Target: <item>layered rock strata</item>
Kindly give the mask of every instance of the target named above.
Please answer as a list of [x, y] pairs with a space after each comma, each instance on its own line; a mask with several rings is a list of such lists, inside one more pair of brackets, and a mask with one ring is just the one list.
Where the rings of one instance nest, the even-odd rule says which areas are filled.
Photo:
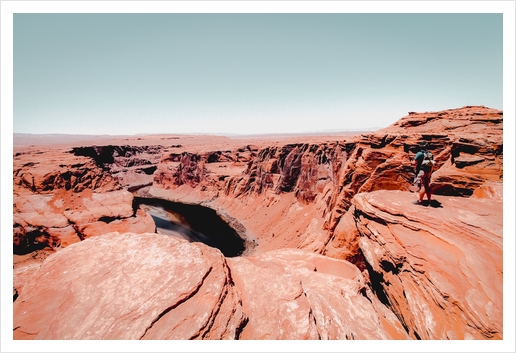
[[152, 232], [156, 229], [152, 218], [142, 210], [134, 210], [132, 206], [133, 196], [130, 192], [122, 190], [111, 191], [102, 193], [88, 190], [78, 193], [60, 190], [56, 190], [53, 194], [15, 194], [14, 201], [13, 232], [13, 250], [15, 254], [23, 254], [46, 247], [55, 248], [64, 247], [92, 236], [100, 235], [112, 231], [121, 231]]
[[[429, 149], [436, 157], [437, 164], [432, 183], [436, 194], [469, 196], [486, 181], [500, 181], [503, 174], [503, 116], [501, 111], [483, 107], [466, 107], [433, 113], [411, 113], [392, 126], [372, 134], [361, 135], [349, 141], [333, 141], [314, 143], [294, 143], [260, 148], [254, 145], [225, 150], [181, 151], [181, 145], [117, 146], [112, 145], [74, 148], [65, 152], [51, 154], [46, 151], [33, 152], [29, 157], [20, 153], [15, 158], [15, 198], [22, 191], [50, 195], [62, 189], [78, 192], [88, 189], [99, 193], [127, 188], [132, 191], [142, 186], [152, 185], [150, 196], [163, 197], [170, 200], [204, 204], [226, 214], [234, 201], [240, 206], [227, 218], [240, 219], [247, 217], [240, 209], [253, 202], [259, 217], [290, 213], [294, 209], [306, 210], [312, 220], [287, 229], [272, 227], [264, 233], [258, 222], [244, 226], [253, 240], [259, 233], [263, 244], [277, 241], [278, 233], [285, 234], [285, 240], [299, 238], [288, 247], [299, 247], [322, 253], [341, 219], [350, 206], [352, 198], [357, 193], [379, 190], [408, 190], [414, 175], [411, 162], [420, 141], [429, 141]], [[286, 195], [293, 195], [293, 200], [271, 212], [266, 211]], [[485, 134], [477, 134], [484, 125]]]
[[[131, 338], [151, 338], [340, 339], [344, 338], [502, 339], [502, 246], [503, 112], [477, 105], [439, 112], [411, 113], [388, 128], [349, 139], [266, 144], [260, 143], [234, 147], [223, 140], [219, 149], [186, 148], [181, 145], [96, 146], [54, 150], [29, 149], [14, 154], [14, 202], [13, 241], [15, 253], [40, 259], [15, 267], [14, 290], [15, 307], [30, 308], [38, 320], [32, 327], [31, 318], [19, 316], [21, 309], [15, 309], [17, 338], [44, 337], [127, 337], [104, 322], [98, 326], [86, 317], [85, 331], [67, 334], [69, 327], [49, 315], [45, 308], [33, 309], [44, 295], [37, 289], [43, 267], [53, 274], [52, 266], [61, 266], [73, 253], [102, 237], [107, 252], [113, 239], [125, 244], [122, 235], [103, 236], [112, 231], [128, 235], [126, 247], [144, 247], [155, 227], [150, 215], [132, 207], [133, 194], [211, 207], [236, 230], [246, 243], [244, 257], [225, 259], [219, 253], [204, 259], [204, 254], [218, 251], [199, 244], [179, 246], [189, 256], [199, 256], [207, 261], [206, 266], [216, 268], [218, 282], [206, 290], [220, 299], [203, 304], [192, 301], [177, 312], [183, 300], [173, 294], [147, 312], [139, 312], [144, 318], [129, 334]], [[416, 197], [408, 191], [414, 175], [411, 162], [421, 141], [427, 142], [437, 161], [432, 180], [436, 201], [426, 207], [410, 204]], [[147, 261], [122, 247], [120, 254], [131, 253], [135, 268]], [[262, 283], [268, 281], [284, 296], [276, 298]], [[193, 313], [204, 318], [202, 322], [179, 322]], [[159, 241], [173, 255], [177, 246]], [[58, 330], [40, 328], [53, 320]], [[89, 273], [92, 289], [100, 278]], [[77, 303], [89, 307], [88, 294]], [[184, 268], [178, 258], [168, 266]], [[59, 299], [66, 303], [76, 300], [73, 296]], [[358, 314], [370, 319], [352, 322]], [[168, 273], [164, 282], [176, 281]], [[182, 281], [183, 272], [177, 270], [178, 281]], [[163, 271], [160, 263], [150, 269]], [[130, 277], [138, 287], [141, 279]], [[110, 293], [102, 307], [113, 298]], [[118, 310], [109, 320], [117, 320]], [[72, 310], [62, 315], [77, 315]], [[65, 288], [73, 283], [67, 278]], [[317, 286], [326, 286], [322, 293]], [[357, 308], [347, 307], [358, 302]]]
[[410, 204], [410, 194], [398, 191], [378, 191], [370, 193], [362, 193], [354, 196], [352, 216], [358, 233], [358, 244], [365, 257], [374, 290], [393, 311], [413, 338], [420, 339], [501, 339], [503, 335], [503, 269], [502, 265], [503, 251], [502, 201], [499, 197], [489, 198], [463, 198], [439, 196], [432, 206], [423, 207]]

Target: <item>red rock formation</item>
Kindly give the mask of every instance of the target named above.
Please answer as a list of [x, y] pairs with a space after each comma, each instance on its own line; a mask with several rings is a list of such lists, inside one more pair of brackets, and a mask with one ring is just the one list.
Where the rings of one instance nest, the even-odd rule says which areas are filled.
[[63, 247], [89, 237], [115, 231], [152, 232], [155, 228], [154, 223], [149, 215], [142, 211], [135, 212], [132, 207], [133, 195], [126, 191], [120, 190], [101, 193], [88, 191], [75, 192], [58, 189], [52, 194], [33, 194], [29, 192], [14, 195], [13, 238], [14, 254], [23, 254], [47, 246], [51, 248]]
[[432, 179], [432, 187], [435, 194], [444, 195], [469, 196], [485, 182], [501, 180], [503, 175], [503, 113], [499, 110], [479, 106], [447, 110], [441, 112], [411, 113], [391, 126], [368, 135], [362, 135], [356, 139], [356, 145], [350, 157], [344, 165], [338, 185], [339, 192], [334, 193], [328, 209], [331, 214], [327, 219], [326, 226], [331, 232], [335, 227], [342, 214], [350, 207], [352, 198], [357, 193], [379, 190], [408, 190], [414, 176], [411, 162], [421, 141], [429, 142], [427, 149], [434, 154], [436, 162]]
[[88, 237], [114, 231], [152, 232], [155, 227], [151, 217], [143, 212], [135, 212], [132, 208], [133, 195], [120, 189], [124, 186], [128, 187], [151, 183], [156, 162], [160, 159], [161, 146], [108, 146], [100, 146], [65, 148], [23, 149], [15, 154], [13, 175], [14, 189], [14, 201], [13, 238], [14, 252], [20, 254], [39, 249], [45, 246], [52, 248], [69, 245]]
[[[388, 128], [353, 138], [264, 142], [240, 144], [221, 137], [215, 146], [202, 145], [205, 137], [174, 138], [175, 145], [150, 144], [143, 140], [132, 146], [110, 144], [69, 149], [23, 149], [15, 154], [13, 241], [15, 252], [38, 254], [47, 246], [56, 252], [41, 265], [32, 265], [28, 259], [16, 258], [14, 283], [16, 338], [109, 338], [146, 338], [343, 339], [348, 338], [371, 339], [411, 338], [436, 339], [499, 339], [503, 338], [501, 249], [503, 156], [503, 112], [485, 107], [466, 107], [439, 112], [411, 113]], [[132, 208], [132, 195], [123, 189], [138, 190], [141, 195], [211, 207], [245, 239], [247, 249], [243, 257], [224, 259], [218, 251], [199, 244], [186, 244], [156, 236], [131, 234], [154, 232], [154, 222], [147, 213]], [[442, 208], [411, 205], [416, 196], [408, 191], [414, 177], [411, 162], [421, 141], [426, 141], [437, 162], [431, 183]], [[44, 293], [56, 293], [55, 289], [35, 284], [51, 279], [81, 295], [56, 294], [63, 304], [61, 315], [80, 318], [84, 329], [74, 332], [71, 328], [77, 321], [63, 322], [51, 312], [57, 308]], [[113, 290], [124, 279], [123, 257], [130, 257], [129, 268], [144, 268], [142, 274], [135, 270], [121, 286], [134, 286], [122, 300], [128, 308], [110, 304], [117, 298]], [[106, 312], [91, 306], [89, 295], [74, 282], [76, 275], [91, 286], [101, 283], [108, 295], [94, 298]], [[79, 258], [90, 272], [64, 275], [58, 271]], [[157, 293], [146, 307], [138, 298], [146, 288]], [[153, 252], [174, 258], [150, 264]], [[177, 286], [169, 294], [159, 281]], [[114, 277], [104, 268], [110, 263], [116, 268]], [[130, 234], [104, 236], [113, 231]], [[84, 256], [75, 253], [93, 254], [95, 245], [99, 254]], [[152, 285], [139, 276], [154, 278]], [[20, 314], [31, 309], [32, 318]], [[156, 244], [147, 242], [148, 238], [159, 239]], [[174, 277], [167, 268], [177, 270]], [[107, 279], [116, 284], [108, 287]], [[357, 322], [357, 316], [368, 318]]]
[[[392, 309], [414, 339], [501, 339], [503, 334], [502, 313], [503, 304], [502, 291], [503, 276], [502, 263], [502, 201], [497, 197], [488, 199], [439, 196], [434, 204], [426, 207], [411, 204], [412, 197], [409, 193], [398, 191], [377, 191], [355, 195], [353, 200], [352, 217], [357, 229], [359, 246], [367, 262], [372, 285], [379, 298]], [[334, 239], [337, 244], [344, 243], [339, 239]]]
[[200, 243], [189, 243], [174, 237], [154, 234], [109, 234], [92, 238], [60, 251], [48, 258], [25, 285], [14, 305], [14, 339], [281, 339], [408, 339], [407, 335], [397, 318], [380, 303], [365, 287], [360, 271], [349, 263], [298, 250], [280, 250], [258, 257], [225, 259], [219, 251]]
[[[503, 160], [502, 145], [503, 120], [501, 111], [483, 107], [466, 107], [435, 113], [412, 113], [392, 126], [374, 133], [361, 135], [353, 141], [297, 144], [267, 147], [257, 150], [250, 148], [245, 169], [234, 153], [225, 152], [222, 159], [220, 151], [194, 155], [186, 154], [182, 157], [164, 156], [158, 166], [153, 185], [153, 192], [172, 199], [186, 199], [193, 203], [204, 202], [216, 208], [228, 200], [242, 199], [240, 207], [254, 199], [257, 210], [268, 207], [274, 198], [271, 193], [283, 195], [293, 193], [299, 203], [299, 207], [308, 209], [314, 220], [325, 225], [319, 228], [331, 237], [342, 215], [349, 209], [353, 196], [358, 193], [379, 190], [409, 190], [414, 176], [411, 162], [421, 141], [429, 141], [429, 150], [435, 155], [436, 163], [432, 184], [435, 194], [444, 195], [469, 196], [486, 181], [501, 181]], [[292, 243], [294, 247], [308, 247], [321, 253], [328, 239], [321, 241], [314, 239]], [[296, 229], [284, 237], [291, 239], [299, 232], [306, 234], [308, 223], [304, 229]], [[481, 125], [486, 125], [486, 135], [478, 135]], [[242, 219], [242, 211], [238, 210], [231, 216]], [[174, 193], [162, 193], [159, 189], [174, 190]], [[195, 191], [185, 188], [181, 185], [190, 185]], [[312, 213], [314, 207], [318, 209], [316, 214]]]
[[430, 133], [459, 134], [463, 133], [470, 134], [479, 134], [489, 136], [491, 135], [498, 136], [501, 132], [503, 121], [503, 113], [499, 110], [482, 106], [466, 106], [462, 108], [452, 109], [436, 112], [427, 112], [423, 113], [411, 112], [392, 125], [377, 132], [401, 133], [410, 132], [424, 134]]
[[110, 174], [97, 167], [94, 161], [89, 158], [75, 156], [62, 150], [47, 149], [16, 153], [14, 157], [14, 163], [13, 180], [15, 189], [21, 190], [25, 189], [38, 193], [48, 193], [55, 189], [63, 189], [78, 192], [88, 189], [100, 192], [115, 190], [120, 188]]
[[86, 156], [92, 158], [97, 166], [108, 171], [121, 186], [130, 188], [152, 183], [153, 174], [156, 169], [156, 165], [159, 161], [162, 152], [164, 148], [159, 145], [133, 146], [126, 145], [122, 146], [108, 145], [104, 146], [94, 146], [74, 147], [70, 152], [77, 156]]
[[242, 331], [241, 339], [409, 339], [399, 321], [365, 288], [363, 278], [359, 270], [348, 262], [336, 260], [304, 251], [291, 249], [283, 249], [265, 253], [258, 256], [234, 258], [228, 260], [235, 283], [242, 296], [242, 305], [249, 321]]
[[47, 259], [24, 288], [14, 306], [14, 339], [222, 339], [235, 339], [246, 318], [241, 309], [236, 290], [231, 284], [227, 267], [220, 252], [199, 243], [190, 243], [168, 236], [153, 234], [142, 235], [110, 233], [99, 237], [92, 238], [60, 251]]
[[[226, 152], [224, 158], [219, 158], [219, 153], [213, 152], [197, 155], [185, 154], [180, 157], [173, 153], [164, 155], [156, 171], [153, 187], [147, 192], [150, 196], [188, 203], [199, 203], [217, 210], [225, 219], [239, 219], [239, 227], [243, 229], [242, 236], [259, 247], [252, 245], [253, 250], [265, 251], [281, 247], [301, 247], [320, 252], [325, 244], [319, 240], [324, 233], [323, 226], [326, 209], [335, 185], [341, 171], [340, 167], [351, 145], [334, 142], [326, 142], [317, 144], [290, 144], [280, 147], [266, 147], [258, 151], [251, 146], [239, 149], [231, 156]], [[263, 222], [264, 217], [270, 219], [270, 222]]]

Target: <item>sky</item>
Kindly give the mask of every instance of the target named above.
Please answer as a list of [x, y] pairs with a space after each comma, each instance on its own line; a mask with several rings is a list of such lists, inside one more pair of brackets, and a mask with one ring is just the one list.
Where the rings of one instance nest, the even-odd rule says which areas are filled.
[[400, 14], [378, 13], [154, 13], [150, 14], [42, 13], [15, 13], [13, 21], [13, 63], [14, 70], [13, 133], [53, 133], [122, 135], [158, 133], [201, 133], [236, 134], [321, 132], [336, 130], [367, 130], [386, 127], [412, 111], [426, 112], [479, 104], [503, 110], [503, 36], [502, 13], [440, 13]]

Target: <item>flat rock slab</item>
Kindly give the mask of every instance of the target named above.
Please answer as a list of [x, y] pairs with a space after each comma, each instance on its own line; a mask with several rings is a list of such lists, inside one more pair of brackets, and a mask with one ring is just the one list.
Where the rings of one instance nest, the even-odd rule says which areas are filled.
[[176, 238], [157, 234], [110, 233], [74, 244], [48, 258], [25, 285], [21, 294], [14, 304], [14, 339], [118, 339], [154, 339], [235, 338], [239, 328], [245, 320], [234, 287], [230, 286], [227, 266], [221, 253], [200, 243], [192, 244]]
[[155, 340], [168, 339], [410, 339], [397, 317], [367, 290], [361, 272], [351, 263], [300, 250], [286, 249], [269, 252], [254, 257], [224, 258], [219, 250], [173, 237], [158, 234], [108, 233], [69, 246], [50, 256], [19, 289], [19, 296], [14, 303], [14, 339], [85, 339], [94, 340], [151, 339]]
[[236, 285], [242, 294], [242, 304], [249, 321], [241, 335], [243, 339], [305, 340], [310, 339], [410, 339], [398, 319], [372, 295], [365, 296], [364, 280], [358, 268], [346, 261], [333, 259], [302, 250], [292, 249], [282, 249], [251, 257], [229, 258], [228, 262]]

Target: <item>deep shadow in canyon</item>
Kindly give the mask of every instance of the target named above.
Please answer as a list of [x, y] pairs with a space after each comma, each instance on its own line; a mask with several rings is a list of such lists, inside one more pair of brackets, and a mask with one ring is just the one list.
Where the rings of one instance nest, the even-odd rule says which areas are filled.
[[227, 223], [212, 209], [198, 205], [185, 204], [156, 198], [134, 197], [133, 206], [135, 210], [141, 206], [145, 211], [151, 215], [156, 225], [157, 231], [162, 234], [178, 236], [178, 232], [182, 238], [192, 242], [201, 242], [207, 245], [218, 249], [227, 257], [233, 257], [240, 256], [245, 250], [245, 242], [233, 228]]

